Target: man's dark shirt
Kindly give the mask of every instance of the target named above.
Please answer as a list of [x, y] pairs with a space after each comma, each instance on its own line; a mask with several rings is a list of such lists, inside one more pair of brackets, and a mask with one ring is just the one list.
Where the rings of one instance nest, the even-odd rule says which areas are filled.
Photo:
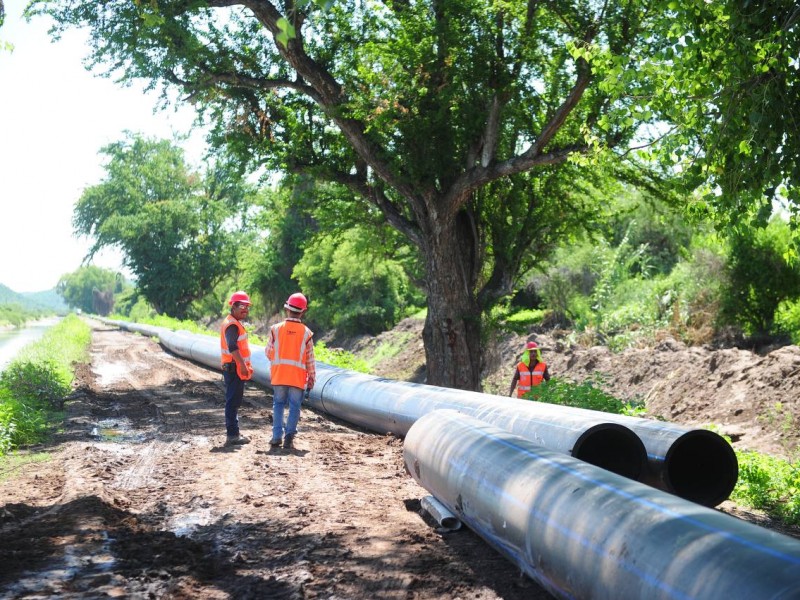
[[233, 323], [226, 328], [225, 333], [225, 338], [229, 353], [234, 351], [238, 349], [238, 329]]

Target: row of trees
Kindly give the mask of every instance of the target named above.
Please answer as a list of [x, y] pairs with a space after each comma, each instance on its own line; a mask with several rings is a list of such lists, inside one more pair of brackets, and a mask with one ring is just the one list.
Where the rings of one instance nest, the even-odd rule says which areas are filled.
[[[335, 187], [318, 185], [309, 178], [288, 180], [281, 186], [253, 191], [249, 202], [228, 204], [227, 213], [236, 230], [225, 234], [238, 241], [229, 247], [230, 257], [212, 267], [197, 250], [197, 228], [175, 228], [175, 222], [219, 221], [219, 214], [198, 209], [199, 203], [170, 201], [172, 170], [164, 169], [162, 152], [179, 158], [180, 171], [200, 181], [172, 143], [132, 136], [103, 150], [110, 156], [106, 181], [87, 190], [76, 207], [75, 222], [92, 226], [81, 230], [87, 236], [102, 230], [102, 241], [120, 248], [137, 278], [146, 279], [152, 273], [169, 273], [158, 286], [129, 286], [119, 275], [90, 266], [62, 278], [58, 291], [75, 307], [105, 315], [110, 308], [109, 299], [114, 295], [119, 313], [143, 315], [159, 306], [170, 306], [173, 298], [193, 299], [163, 312], [196, 319], [218, 314], [230, 290], [244, 287], [259, 299], [253, 314], [264, 317], [277, 312], [288, 294], [300, 287], [312, 298], [311, 318], [316, 326], [346, 334], [379, 333], [424, 305], [418, 254], [369, 210], [353, 215]], [[705, 341], [726, 324], [757, 337], [800, 331], [785, 308], [800, 296], [800, 265], [791, 260], [791, 229], [785, 219], [776, 216], [767, 227], [732, 231], [725, 237], [713, 234], [712, 222], [688, 224], [679, 212], [664, 202], [649, 200], [631, 188], [609, 180], [593, 192], [606, 200], [602, 210], [582, 213], [583, 221], [564, 228], [568, 234], [536, 263], [526, 264], [512, 296], [491, 313], [494, 317], [528, 306], [549, 310], [548, 320], [594, 331], [605, 341], [635, 325], [640, 332], [667, 327], [691, 341]], [[153, 253], [145, 230], [170, 231]], [[203, 267], [204, 279], [190, 279], [173, 272], [187, 265], [190, 272]], [[163, 189], [164, 198], [144, 199], [148, 190]], [[141, 190], [116, 191], [124, 182], [141, 186]], [[172, 203], [174, 210], [158, 210], [165, 201]], [[193, 193], [200, 199], [207, 193], [199, 186]]]
[[[579, 223], [595, 223], [608, 197], [607, 181], [634, 182], [648, 193], [669, 195], [676, 182], [699, 192], [686, 207], [690, 214], [742, 229], [767, 222], [775, 194], [785, 196], [792, 210], [800, 203], [794, 186], [798, 173], [798, 8], [792, 0], [778, 0], [767, 7], [744, 1], [555, 0], [551, 2], [497, 3], [480, 0], [439, 0], [377, 4], [353, 0], [275, 4], [264, 0], [134, 3], [124, 0], [34, 0], [29, 14], [51, 14], [60, 30], [80, 25], [92, 31], [92, 63], [123, 80], [142, 78], [171, 98], [177, 89], [213, 127], [211, 142], [245, 165], [283, 173], [299, 173], [332, 186], [335, 197], [360, 214], [380, 216], [414, 253], [428, 308], [424, 336], [430, 383], [462, 388], [479, 387], [482, 317], [510, 294], [529, 265], [538, 262]], [[226, 228], [223, 220], [203, 233], [199, 253], [209, 252], [209, 267], [228, 256], [209, 239]], [[172, 299], [184, 306], [189, 297]], [[325, 208], [315, 204], [315, 218]]]

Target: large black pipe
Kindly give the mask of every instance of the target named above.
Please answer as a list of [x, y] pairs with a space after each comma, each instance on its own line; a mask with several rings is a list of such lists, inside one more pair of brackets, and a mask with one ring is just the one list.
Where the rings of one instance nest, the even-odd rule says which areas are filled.
[[431, 412], [417, 420], [404, 439], [404, 459], [407, 469], [418, 482], [468, 526], [559, 598], [623, 599], [784, 600], [800, 598], [800, 542], [683, 499], [544, 448], [511, 433], [453, 410]]

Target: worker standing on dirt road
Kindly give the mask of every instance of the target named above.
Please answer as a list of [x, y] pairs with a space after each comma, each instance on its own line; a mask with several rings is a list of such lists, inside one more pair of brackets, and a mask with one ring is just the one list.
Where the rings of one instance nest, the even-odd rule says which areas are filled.
[[237, 291], [232, 294], [229, 300], [230, 314], [226, 316], [221, 326], [220, 335], [222, 369], [225, 386], [225, 409], [226, 439], [225, 446], [233, 446], [247, 444], [250, 440], [240, 434], [238, 416], [238, 410], [241, 405], [246, 381], [252, 378], [253, 372], [251, 364], [250, 353], [246, 330], [242, 322], [248, 315], [251, 302], [248, 295], [242, 291]]
[[[300, 292], [290, 295], [284, 305], [286, 320], [271, 327], [269, 340], [264, 352], [271, 363], [271, 385], [273, 389], [273, 429], [270, 447], [279, 447], [283, 441], [283, 448], [291, 449], [297, 431], [304, 391], [313, 389], [316, 373], [312, 331], [302, 323], [302, 317], [306, 312], [308, 304], [306, 297]], [[288, 401], [289, 406], [288, 415], [284, 429], [284, 409]]]
[[515, 386], [519, 385], [517, 389], [517, 396], [521, 398], [530, 391], [533, 386], [537, 386], [543, 381], [549, 381], [550, 375], [547, 365], [542, 360], [541, 351], [536, 343], [532, 341], [527, 343], [516, 369], [510, 385], [509, 396], [512, 396]]

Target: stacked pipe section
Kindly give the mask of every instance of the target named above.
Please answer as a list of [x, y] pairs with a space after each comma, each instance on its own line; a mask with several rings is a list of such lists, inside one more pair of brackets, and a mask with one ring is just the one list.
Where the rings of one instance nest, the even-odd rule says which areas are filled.
[[437, 410], [419, 418], [409, 430], [404, 443], [404, 462], [414, 479], [479, 535], [557, 597], [617, 600], [621, 598], [730, 600], [736, 598], [781, 599], [800, 598], [800, 542], [658, 490], [537, 445], [507, 431], [452, 410]]
[[[307, 400], [308, 404], [326, 413], [377, 432], [404, 436], [417, 419], [436, 409], [454, 409], [523, 437], [539, 445], [571, 456], [707, 506], [715, 506], [725, 500], [734, 488], [738, 475], [738, 465], [732, 448], [722, 437], [712, 432], [657, 421], [447, 388], [391, 380], [349, 371], [318, 362], [316, 383]], [[215, 337], [145, 325], [102, 319], [106, 323], [144, 334], [156, 336], [166, 348], [180, 355], [215, 369], [219, 369], [219, 341]], [[269, 362], [265, 357], [263, 347], [251, 346], [255, 382], [269, 386]]]
[[519, 411], [529, 403], [501, 397], [412, 383], [405, 383], [347, 371], [318, 370], [316, 385], [309, 398], [309, 404], [329, 414], [374, 431], [405, 436], [412, 425], [422, 416], [434, 410], [448, 408], [460, 411], [529, 439], [542, 446], [561, 452], [633, 479], [643, 477], [646, 466], [646, 451], [641, 441], [629, 428], [607, 421], [604, 413], [590, 411], [586, 414], [572, 414], [552, 405], [541, 404], [538, 411]]
[[[544, 447], [569, 454], [574, 457], [706, 506], [715, 506], [728, 498], [738, 479], [738, 464], [734, 451], [725, 439], [711, 431], [690, 428], [658, 421], [460, 390], [391, 380], [342, 370], [326, 369], [318, 372], [316, 387], [308, 400], [311, 405], [327, 413], [373, 430], [404, 435], [418, 418], [436, 409], [454, 409], [511, 432]], [[634, 432], [646, 450], [645, 466], [632, 456], [642, 449], [629, 436]]]

